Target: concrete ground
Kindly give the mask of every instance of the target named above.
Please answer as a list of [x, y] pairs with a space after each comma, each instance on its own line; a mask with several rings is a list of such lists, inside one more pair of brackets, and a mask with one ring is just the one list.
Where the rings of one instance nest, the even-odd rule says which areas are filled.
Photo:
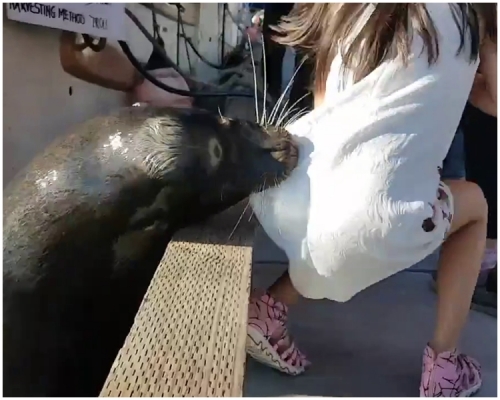
[[[435, 268], [436, 257], [433, 255], [408, 271], [398, 274], [364, 291], [345, 304], [326, 301], [303, 301], [290, 311], [290, 328], [299, 346], [309, 357], [313, 364], [303, 376], [288, 377], [248, 359], [244, 395], [248, 397], [314, 396], [343, 397], [417, 397], [421, 370], [421, 360], [423, 349], [432, 332], [435, 299], [435, 295], [430, 288], [430, 276], [428, 272]], [[482, 362], [484, 385], [477, 397], [497, 397], [497, 322], [496, 318], [472, 311], [463, 336], [462, 349]], [[253, 287], [266, 287], [285, 270], [286, 256], [259, 230], [254, 249], [254, 266]]]

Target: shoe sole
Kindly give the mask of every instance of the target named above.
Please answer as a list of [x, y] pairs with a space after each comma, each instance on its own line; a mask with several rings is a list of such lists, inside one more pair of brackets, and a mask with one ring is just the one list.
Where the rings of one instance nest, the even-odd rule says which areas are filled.
[[[475, 386], [463, 392], [458, 396], [456, 397], [470, 397], [475, 395], [480, 389], [482, 385], [482, 383], [480, 383]], [[422, 396], [422, 395], [419, 397], [428, 397], [426, 396]]]
[[475, 395], [480, 389], [482, 385], [482, 383], [480, 383], [475, 386], [461, 393], [458, 397], [470, 397]]
[[294, 367], [283, 361], [277, 352], [273, 348], [265, 337], [257, 330], [251, 327], [248, 327], [246, 341], [246, 353], [258, 362], [277, 370], [288, 375], [295, 376], [302, 374], [306, 369], [303, 367]]

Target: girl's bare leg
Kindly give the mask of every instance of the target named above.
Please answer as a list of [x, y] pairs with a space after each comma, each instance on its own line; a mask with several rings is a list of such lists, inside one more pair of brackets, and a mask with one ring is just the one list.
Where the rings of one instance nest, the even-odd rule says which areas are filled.
[[277, 300], [282, 302], [288, 306], [294, 305], [299, 301], [300, 295], [293, 285], [290, 278], [288, 270], [277, 279], [274, 284], [268, 288], [268, 293]]
[[447, 183], [453, 195], [455, 209], [450, 232], [441, 250], [437, 282], [438, 299], [437, 306], [437, 320], [433, 338], [424, 352], [422, 377], [420, 389], [420, 397], [463, 397], [471, 395], [478, 391], [482, 383], [479, 364], [474, 359], [458, 352], [456, 348], [471, 305], [471, 301], [478, 277], [485, 248], [487, 220], [487, 203], [480, 188], [473, 183], [462, 181], [448, 181]]
[[454, 349], [457, 345], [460, 334], [469, 312], [472, 297], [478, 277], [486, 242], [487, 214], [487, 204], [481, 189], [473, 183], [462, 181], [450, 181], [446, 183], [450, 188], [454, 198], [454, 215], [449, 235], [442, 247], [439, 261], [437, 285], [438, 296], [437, 315], [437, 322], [431, 346], [437, 353]]

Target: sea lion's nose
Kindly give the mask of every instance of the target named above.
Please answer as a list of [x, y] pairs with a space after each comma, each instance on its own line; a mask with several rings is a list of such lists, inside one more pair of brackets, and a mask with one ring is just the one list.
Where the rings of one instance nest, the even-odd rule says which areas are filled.
[[298, 164], [299, 157], [299, 148], [297, 144], [294, 140], [290, 138], [289, 141], [289, 169], [292, 170], [296, 168]]
[[271, 152], [274, 159], [275, 159], [281, 163], [286, 165], [286, 169], [289, 171], [293, 170], [298, 164], [298, 146], [291, 137], [287, 137], [278, 141], [274, 143], [273, 148]]

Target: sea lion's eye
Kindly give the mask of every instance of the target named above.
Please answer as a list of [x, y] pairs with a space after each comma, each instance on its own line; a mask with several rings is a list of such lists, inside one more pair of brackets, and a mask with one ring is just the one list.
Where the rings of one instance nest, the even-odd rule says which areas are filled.
[[222, 158], [223, 153], [222, 148], [219, 142], [216, 138], [211, 138], [208, 143], [209, 163], [211, 168], [216, 168], [219, 164]]

